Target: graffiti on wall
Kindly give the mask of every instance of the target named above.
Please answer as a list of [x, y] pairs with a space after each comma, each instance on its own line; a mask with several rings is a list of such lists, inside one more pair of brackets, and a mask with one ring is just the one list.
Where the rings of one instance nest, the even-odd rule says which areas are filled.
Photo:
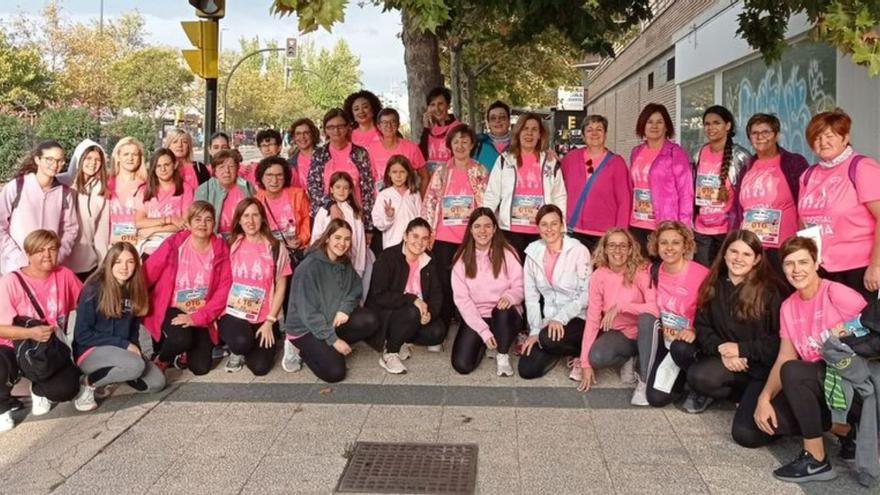
[[680, 141], [683, 148], [692, 156], [705, 140], [703, 132], [702, 117], [704, 110], [714, 104], [714, 76], [710, 76], [682, 86], [681, 91]]

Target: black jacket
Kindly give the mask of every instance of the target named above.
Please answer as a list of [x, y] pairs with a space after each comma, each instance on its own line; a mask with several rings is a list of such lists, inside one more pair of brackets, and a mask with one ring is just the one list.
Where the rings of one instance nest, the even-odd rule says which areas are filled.
[[740, 356], [748, 359], [750, 375], [760, 378], [766, 378], [776, 359], [780, 346], [779, 327], [779, 316], [782, 299], [778, 290], [769, 290], [767, 298], [764, 318], [758, 321], [741, 321], [735, 317], [735, 307], [740, 287], [734, 285], [725, 277], [715, 283], [716, 296], [708, 305], [698, 308], [695, 320], [695, 327], [699, 349], [702, 354], [708, 356], [720, 356], [716, 348], [721, 344], [727, 342], [738, 342]]
[[74, 356], [77, 360], [88, 348], [100, 346], [114, 346], [126, 349], [130, 343], [139, 347], [138, 340], [138, 332], [141, 319], [132, 314], [129, 301], [125, 304], [121, 318], [109, 318], [98, 312], [98, 284], [93, 281], [84, 286], [80, 294], [77, 309], [73, 345]]

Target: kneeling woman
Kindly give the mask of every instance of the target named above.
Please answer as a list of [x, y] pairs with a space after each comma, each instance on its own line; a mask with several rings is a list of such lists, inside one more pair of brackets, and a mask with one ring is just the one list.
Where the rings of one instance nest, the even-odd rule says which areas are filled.
[[273, 366], [276, 353], [275, 344], [278, 318], [283, 307], [287, 280], [292, 272], [289, 255], [270, 230], [262, 203], [254, 198], [246, 198], [239, 203], [235, 210], [231, 235], [230, 260], [232, 282], [224, 315], [219, 319], [218, 326], [220, 337], [229, 347], [231, 353], [225, 366], [227, 372], [238, 372], [245, 364], [254, 375], [261, 376], [267, 374]]
[[[829, 430], [839, 435], [846, 435], [852, 430], [848, 424], [832, 423], [831, 412], [826, 402], [825, 375], [826, 366], [822, 356], [822, 347], [829, 334], [840, 335], [850, 321], [859, 317], [866, 305], [865, 299], [856, 291], [842, 284], [821, 278], [818, 272], [819, 268], [817, 247], [813, 240], [800, 237], [791, 237], [779, 248], [787, 281], [798, 291], [783, 301], [780, 312], [780, 342], [779, 353], [768, 377], [767, 382], [757, 399], [751, 431], [743, 429], [741, 436], [734, 438], [740, 443], [752, 447], [768, 443], [774, 436], [795, 436], [803, 438], [803, 450], [792, 462], [775, 470], [773, 475], [782, 481], [799, 482], [834, 479], [836, 475], [827, 457], [822, 434]], [[846, 455], [842, 448], [841, 458], [855, 457], [852, 450]], [[852, 447], [851, 441], [842, 443], [842, 447]]]
[[452, 353], [452, 366], [458, 373], [467, 374], [475, 370], [482, 361], [486, 348], [497, 350], [496, 364], [498, 376], [513, 376], [509, 358], [509, 350], [522, 326], [521, 305], [523, 301], [523, 269], [515, 249], [508, 242], [500, 230], [494, 213], [489, 208], [479, 207], [471, 213], [464, 239], [454, 259], [452, 274], [452, 286], [455, 305], [461, 314], [463, 321], [456, 336]]
[[750, 231], [738, 230], [730, 233], [725, 240], [708, 276], [700, 289], [698, 307], [695, 321], [699, 358], [687, 371], [687, 379], [691, 389], [706, 398], [696, 409], [687, 412], [700, 412], [714, 399], [731, 399], [739, 403], [732, 428], [734, 439], [738, 439], [742, 424], [754, 430], [753, 414], [757, 398], [763, 388], [779, 349], [779, 310], [781, 302], [781, 288], [774, 278], [759, 237]]
[[128, 242], [116, 242], [109, 250], [99, 270], [90, 277], [82, 291], [77, 309], [73, 346], [75, 360], [84, 375], [80, 392], [73, 404], [81, 412], [97, 408], [94, 391], [96, 387], [117, 383], [127, 383], [138, 392], [157, 392], [165, 387], [165, 377], [161, 370], [143, 356], [138, 341], [140, 321], [149, 309], [149, 299], [145, 280], [137, 250]]
[[[68, 315], [74, 308], [82, 286], [81, 282], [71, 270], [57, 263], [61, 240], [55, 232], [40, 229], [32, 232], [24, 238], [23, 248], [28, 260], [28, 265], [18, 270], [5, 274], [0, 280], [0, 336], [0, 420], [0, 431], [6, 431], [14, 427], [10, 411], [21, 407], [21, 403], [11, 395], [12, 386], [19, 380], [20, 372], [12, 341], [30, 339], [40, 342], [46, 342], [65, 329]], [[79, 370], [69, 358], [58, 364], [54, 372], [49, 378], [31, 383], [32, 414], [36, 417], [50, 412], [52, 402], [64, 402], [73, 400], [79, 390]], [[42, 320], [42, 325], [29, 327], [19, 326], [19, 318]]]
[[[538, 378], [546, 374], [563, 355], [572, 358], [580, 356], [588, 296], [588, 282], [591, 272], [590, 251], [576, 239], [566, 236], [562, 211], [556, 205], [546, 204], [537, 211], [536, 220], [541, 238], [529, 244], [525, 251], [524, 288], [529, 333], [518, 365], [519, 375], [526, 379]], [[572, 370], [569, 378], [579, 382], [582, 377], [579, 359], [570, 359]], [[540, 302], [543, 297], [543, 308]]]
[[161, 341], [161, 348], [155, 362], [161, 368], [167, 367], [179, 354], [186, 353], [188, 368], [196, 375], [207, 374], [211, 367], [213, 346], [218, 342], [215, 322], [225, 309], [232, 280], [229, 261], [229, 249], [225, 241], [214, 232], [216, 218], [214, 208], [207, 201], [195, 201], [187, 213], [187, 229], [172, 235], [145, 261], [145, 271], [150, 292], [151, 309], [144, 319], [144, 325], [151, 334], [154, 342]]
[[[661, 262], [651, 266], [652, 285], [656, 288], [656, 306], [660, 319], [648, 314], [640, 315], [638, 340], [639, 350], [640, 376], [631, 404], [635, 405], [660, 407], [670, 404], [682, 390], [685, 382], [685, 375], [679, 371], [687, 366], [686, 359], [692, 359], [696, 351], [694, 323], [699, 289], [709, 271], [706, 267], [689, 259], [693, 255], [695, 248], [693, 232], [680, 221], [668, 220], [660, 223], [649, 236], [648, 249], [651, 256], [659, 256]], [[700, 402], [699, 397], [689, 397], [689, 402]]]
[[408, 222], [402, 243], [385, 249], [375, 262], [367, 306], [378, 313], [380, 321], [380, 330], [371, 340], [374, 347], [381, 351], [384, 344], [384, 352], [379, 362], [387, 372], [397, 374], [407, 372], [401, 361], [411, 355], [410, 343], [427, 346], [441, 345], [446, 335], [446, 327], [440, 319], [440, 311], [444, 301], [436, 266], [431, 257], [425, 251], [430, 241], [431, 231], [428, 221], [418, 217]]
[[362, 280], [357, 274], [350, 260], [352, 233], [352, 228], [346, 221], [338, 218], [329, 222], [322, 236], [315, 241], [311, 250], [295, 271], [285, 321], [285, 327], [288, 337], [299, 350], [303, 361], [319, 379], [332, 383], [342, 381], [346, 375], [345, 358], [352, 351], [350, 344], [370, 338], [379, 328], [378, 319], [372, 310], [357, 307], [363, 294]]

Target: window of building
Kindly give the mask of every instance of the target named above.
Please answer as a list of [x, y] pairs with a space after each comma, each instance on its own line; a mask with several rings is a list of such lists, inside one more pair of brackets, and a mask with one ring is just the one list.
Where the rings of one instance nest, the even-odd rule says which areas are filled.
[[671, 57], [673, 58], [668, 59], [666, 65], [666, 80], [667, 82], [675, 80], [675, 57]]
[[648, 89], [649, 91], [653, 89], [654, 87], [654, 73], [652, 72], [648, 74]]

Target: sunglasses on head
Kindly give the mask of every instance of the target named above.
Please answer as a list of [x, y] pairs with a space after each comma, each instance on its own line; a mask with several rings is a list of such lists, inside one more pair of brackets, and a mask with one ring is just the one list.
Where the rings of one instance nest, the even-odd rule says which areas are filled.
[[592, 159], [588, 159], [586, 162], [587, 170], [588, 174], [592, 174], [594, 172], [593, 161]]

